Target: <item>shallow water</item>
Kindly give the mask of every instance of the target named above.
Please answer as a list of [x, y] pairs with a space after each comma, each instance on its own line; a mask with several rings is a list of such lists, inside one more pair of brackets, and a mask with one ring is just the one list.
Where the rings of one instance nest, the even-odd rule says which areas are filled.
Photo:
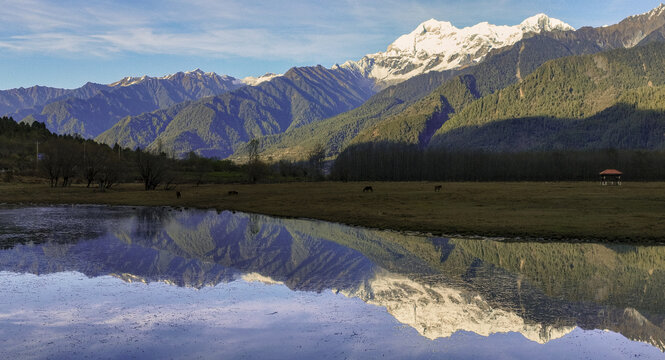
[[285, 219], [239, 213], [175, 209], [86, 206], [59, 206], [34, 208], [0, 207], [0, 345], [6, 358], [246, 358], [538, 358], [542, 359], [581, 358], [623, 359], [629, 357], [665, 359], [665, 247], [610, 246], [595, 244], [500, 243], [496, 241], [430, 238], [346, 226], [318, 221]]

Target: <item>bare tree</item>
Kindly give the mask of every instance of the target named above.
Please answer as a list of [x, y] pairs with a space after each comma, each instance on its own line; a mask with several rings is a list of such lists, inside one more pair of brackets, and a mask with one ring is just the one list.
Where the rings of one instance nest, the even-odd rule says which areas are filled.
[[168, 170], [168, 165], [166, 156], [164, 154], [156, 155], [137, 149], [137, 156], [136, 160], [139, 173], [144, 183], [145, 190], [155, 190], [160, 183], [165, 180]]
[[43, 154], [39, 162], [40, 168], [41, 170], [50, 181], [50, 187], [57, 187], [60, 175], [59, 158], [59, 148], [56, 146], [55, 141], [49, 141], [42, 146]]
[[49, 141], [43, 145], [43, 155], [40, 161], [40, 166], [43, 172], [50, 181], [50, 186], [54, 187], [58, 186], [59, 178], [62, 177], [63, 179], [61, 186], [65, 187], [71, 184], [71, 181], [76, 174], [77, 168], [77, 157], [80, 152], [76, 143], [60, 138]]
[[100, 171], [104, 170], [106, 166], [106, 162], [110, 160], [110, 151], [94, 143], [84, 143], [83, 166], [82, 172], [84, 178], [87, 182], [87, 188], [94, 182], [98, 180]]
[[119, 159], [111, 152], [106, 152], [102, 160], [98, 163], [97, 168], [98, 170], [95, 176], [95, 179], [99, 185], [99, 188], [102, 192], [109, 189], [120, 181], [120, 177], [122, 165]]
[[70, 186], [74, 178], [77, 174], [79, 161], [81, 153], [81, 147], [76, 143], [72, 141], [68, 141], [65, 139], [59, 139], [56, 143], [59, 148], [59, 161], [60, 173], [63, 179], [62, 183], [62, 187]]
[[259, 151], [259, 142], [257, 139], [253, 139], [248, 143], [249, 149], [249, 154], [247, 166], [247, 170], [248, 178], [251, 183], [256, 183], [267, 171], [267, 166], [260, 160]]

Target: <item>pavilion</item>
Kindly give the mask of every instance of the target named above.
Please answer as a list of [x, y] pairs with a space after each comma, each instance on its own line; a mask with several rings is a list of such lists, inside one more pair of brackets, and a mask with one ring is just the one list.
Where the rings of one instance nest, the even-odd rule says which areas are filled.
[[615, 169], [607, 169], [599, 173], [600, 177], [600, 184], [603, 185], [621, 185], [621, 176], [623, 173]]

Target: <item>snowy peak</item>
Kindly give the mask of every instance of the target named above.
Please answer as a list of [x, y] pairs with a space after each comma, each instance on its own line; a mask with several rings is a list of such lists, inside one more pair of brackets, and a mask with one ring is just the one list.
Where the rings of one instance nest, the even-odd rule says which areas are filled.
[[662, 15], [665, 13], [665, 4], [661, 3], [660, 5], [653, 9], [645, 13], [629, 17], [629, 18], [640, 17], [645, 17], [649, 19]]
[[547, 32], [552, 31], [574, 31], [575, 29], [571, 26], [558, 19], [548, 17], [546, 14], [540, 13], [524, 20], [519, 26], [523, 33], [533, 32], [538, 33], [545, 31]]
[[364, 75], [386, 84], [395, 83], [426, 72], [447, 70], [480, 62], [493, 49], [500, 48], [512, 45], [521, 40], [525, 34], [555, 31], [574, 31], [573, 27], [557, 19], [551, 18], [544, 14], [537, 14], [514, 26], [495, 25], [484, 22], [466, 28], [457, 28], [450, 22], [430, 19], [418, 25], [412, 32], [401, 36], [388, 46], [386, 52], [367, 55], [357, 62], [350, 61], [341, 66], [359, 71]]
[[180, 72], [160, 77], [152, 77], [144, 75], [140, 77], [126, 77], [116, 82], [109, 84], [112, 87], [124, 87], [142, 83], [151, 80], [180, 80], [187, 79], [203, 81], [210, 80], [215, 80], [222, 83], [230, 82], [231, 83], [238, 84], [240, 80], [227, 75], [219, 75], [213, 72], [205, 72], [197, 68], [195, 70]]
[[109, 86], [114, 87], [121, 87], [128, 86], [140, 83], [146, 80], [149, 77], [146, 75], [139, 77], [131, 77], [129, 76], [122, 79], [116, 82], [109, 84]]

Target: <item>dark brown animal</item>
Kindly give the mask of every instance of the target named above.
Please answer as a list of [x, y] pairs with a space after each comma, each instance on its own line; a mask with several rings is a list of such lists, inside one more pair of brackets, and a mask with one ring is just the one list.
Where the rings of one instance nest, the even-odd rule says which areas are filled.
[[442, 185], [437, 185], [434, 187], [434, 191], [436, 192], [440, 192], [442, 189]]
[[373, 190], [372, 186], [366, 186], [365, 188], [364, 186], [363, 192], [373, 192]]
[[230, 196], [239, 195], [239, 192], [234, 190], [230, 190], [229, 192], [228, 190], [228, 195]]
[[177, 199], [180, 199], [181, 197], [181, 193], [180, 191], [176, 191], [176, 195]]

